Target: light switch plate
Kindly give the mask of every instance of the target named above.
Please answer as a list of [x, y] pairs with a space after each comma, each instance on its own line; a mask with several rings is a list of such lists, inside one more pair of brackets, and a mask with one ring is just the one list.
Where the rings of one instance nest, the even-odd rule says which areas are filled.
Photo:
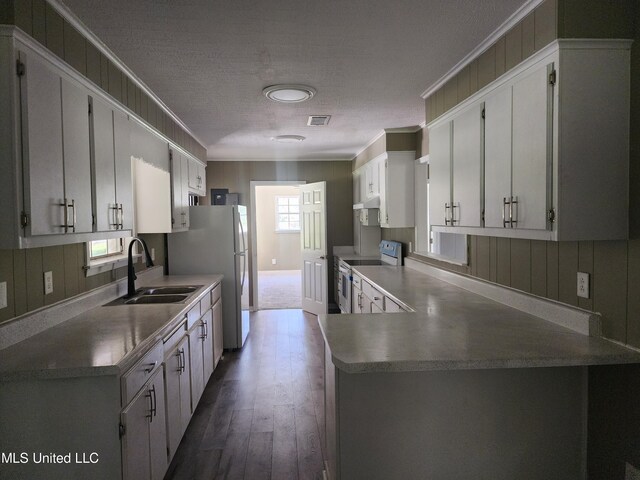
[[44, 291], [45, 295], [53, 293], [53, 276], [52, 271], [47, 271], [49, 272], [44, 272]]
[[589, 286], [590, 274], [582, 272], [577, 272], [577, 293], [578, 297], [585, 298], [590, 298], [590, 284]]
[[7, 282], [0, 282], [0, 309], [8, 307], [7, 306]]

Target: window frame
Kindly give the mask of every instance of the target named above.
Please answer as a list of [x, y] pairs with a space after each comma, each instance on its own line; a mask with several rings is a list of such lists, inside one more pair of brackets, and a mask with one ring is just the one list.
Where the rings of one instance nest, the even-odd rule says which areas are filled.
[[[85, 265], [83, 268], [85, 272], [85, 276], [88, 277], [127, 266], [128, 260], [128, 253], [127, 249], [132, 237], [117, 237], [116, 239], [120, 241], [122, 247], [121, 251], [117, 253], [107, 254], [95, 257], [92, 257], [91, 244], [98, 241], [105, 241], [115, 240], [112, 238], [100, 239], [85, 242]], [[137, 242], [133, 250], [133, 261], [135, 264], [142, 255], [137, 252]]]
[[[275, 195], [274, 199], [275, 205], [275, 233], [292, 234], [298, 234], [301, 232], [300, 223], [301, 214], [299, 196], [295, 195]], [[280, 215], [287, 215], [288, 217], [292, 215], [297, 215], [298, 219], [298, 228], [280, 228]], [[288, 202], [286, 206], [288, 211], [285, 213], [281, 213], [278, 209], [282, 206], [280, 203], [280, 199], [287, 199], [287, 201], [294, 199], [298, 200], [298, 205], [292, 205]], [[299, 212], [291, 212], [289, 208], [293, 206], [297, 206]], [[290, 227], [292, 222], [289, 217], [287, 223]]]

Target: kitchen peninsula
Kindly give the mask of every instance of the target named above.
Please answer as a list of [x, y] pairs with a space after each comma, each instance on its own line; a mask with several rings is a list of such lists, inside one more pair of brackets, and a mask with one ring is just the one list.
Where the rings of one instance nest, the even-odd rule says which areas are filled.
[[[538, 479], [586, 479], [588, 365], [640, 363], [640, 354], [597, 336], [593, 314], [530, 297], [531, 309], [542, 316], [558, 318], [541, 318], [498, 302], [453, 284], [458, 276], [427, 267], [424, 274], [408, 267], [364, 266], [353, 270], [386, 294], [417, 311], [413, 313], [325, 315], [319, 319], [325, 342], [325, 393], [327, 472], [331, 479], [445, 478]], [[551, 321], [563, 322], [573, 316], [572, 330]], [[486, 283], [462, 277], [462, 282], [476, 282], [480, 292]]]

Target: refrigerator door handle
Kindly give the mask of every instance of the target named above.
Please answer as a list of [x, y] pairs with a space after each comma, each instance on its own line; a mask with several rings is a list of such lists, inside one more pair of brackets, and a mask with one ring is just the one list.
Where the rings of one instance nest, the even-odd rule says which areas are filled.
[[245, 236], [245, 234], [241, 218], [239, 218], [239, 224], [241, 233], [242, 243], [242, 250], [243, 252], [246, 251]]

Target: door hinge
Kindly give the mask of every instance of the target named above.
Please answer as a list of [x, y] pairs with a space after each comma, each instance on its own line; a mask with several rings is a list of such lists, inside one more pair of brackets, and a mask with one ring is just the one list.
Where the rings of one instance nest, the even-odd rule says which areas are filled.
[[173, 152], [171, 149], [169, 152], [169, 157], [170, 161], [173, 160]]
[[119, 435], [121, 439], [125, 434], [126, 432], [126, 430], [125, 426], [121, 423], [119, 425]]
[[554, 209], [553, 208], [548, 211], [548, 219], [550, 223], [553, 223], [555, 220], [556, 214]]
[[484, 119], [485, 119], [485, 108], [483, 108], [481, 114], [481, 118]]
[[92, 113], [92, 105], [90, 101], [88, 104], [88, 114], [91, 115]]
[[30, 222], [30, 216], [28, 213], [24, 212], [22, 212], [20, 217], [20, 221], [21, 225], [23, 228], [28, 226]]
[[549, 84], [553, 86], [554, 85], [556, 84], [556, 70], [552, 70], [549, 75]]
[[485, 218], [485, 212], [484, 208], [481, 212], [481, 220], [484, 224]]
[[96, 224], [96, 218], [95, 214], [92, 214], [92, 225], [95, 226]]
[[26, 70], [25, 65], [21, 60], [17, 60], [16, 64], [17, 74], [18, 76], [22, 76], [24, 75]]

